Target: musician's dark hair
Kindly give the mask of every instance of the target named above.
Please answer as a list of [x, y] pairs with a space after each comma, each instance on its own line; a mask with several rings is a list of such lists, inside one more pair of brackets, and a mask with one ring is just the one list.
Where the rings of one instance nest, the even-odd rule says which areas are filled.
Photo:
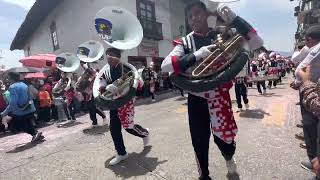
[[203, 2], [199, 1], [193, 1], [188, 4], [187, 5], [185, 9], [187, 13], [188, 12], [195, 6], [198, 6], [199, 7], [205, 11], [207, 11], [207, 7], [206, 6]]
[[15, 81], [16, 82], [20, 80], [20, 74], [16, 72], [9, 72], [8, 75], [9, 79]]
[[114, 48], [108, 48], [106, 51], [106, 55], [109, 53], [113, 53], [117, 58], [121, 58], [121, 50]]
[[320, 25], [314, 25], [307, 29], [306, 34], [305, 36], [308, 37], [312, 38], [312, 39], [320, 41]]

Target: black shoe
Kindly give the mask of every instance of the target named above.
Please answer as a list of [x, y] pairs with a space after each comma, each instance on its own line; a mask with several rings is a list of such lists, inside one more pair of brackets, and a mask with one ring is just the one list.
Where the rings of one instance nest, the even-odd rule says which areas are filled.
[[212, 179], [208, 176], [204, 176], [206, 177], [199, 177], [199, 180], [210, 180]]
[[304, 133], [302, 132], [295, 134], [295, 137], [300, 140], [304, 140]]
[[313, 170], [312, 165], [310, 161], [302, 161], [300, 164], [300, 166], [304, 169], [308, 171], [312, 171]]
[[301, 124], [296, 124], [296, 127], [301, 128], [303, 128], [303, 124], [299, 123]]
[[41, 140], [44, 139], [44, 135], [43, 137], [42, 132], [39, 132], [35, 135], [34, 135], [31, 141], [32, 142], [36, 142]]
[[306, 144], [304, 143], [300, 143], [300, 148], [306, 149]]
[[227, 177], [228, 180], [240, 180], [240, 175], [238, 173], [234, 173], [232, 174], [228, 173], [226, 177]]

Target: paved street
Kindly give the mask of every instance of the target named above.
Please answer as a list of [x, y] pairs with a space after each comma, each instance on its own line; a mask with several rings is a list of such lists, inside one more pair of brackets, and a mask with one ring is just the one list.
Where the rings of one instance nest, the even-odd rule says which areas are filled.
[[[94, 130], [83, 130], [90, 126], [89, 115], [79, 118], [78, 122], [69, 126], [58, 128], [54, 125], [41, 129], [46, 137], [46, 141], [35, 146], [27, 143], [32, 139], [28, 135], [22, 134], [0, 138], [0, 180], [23, 179], [73, 179], [77, 180], [96, 179], [106, 180], [121, 179], [179, 179], [188, 180], [197, 178], [197, 169], [192, 148], [188, 127], [186, 99], [180, 97], [177, 92], [176, 96], [166, 99], [167, 94], [159, 96], [160, 100], [156, 103], [143, 104], [136, 107], [136, 121], [142, 125], [151, 129], [151, 141], [152, 147], [143, 150], [142, 140], [132, 136], [123, 131], [126, 147], [130, 155], [129, 159], [114, 167], [109, 167], [108, 162], [115, 154], [110, 134], [105, 126]], [[249, 89], [251, 110], [235, 114], [240, 131], [237, 137], [237, 146], [236, 157], [241, 179], [254, 180], [286, 180], [302, 180], [312, 178], [312, 174], [300, 168], [300, 161], [307, 158], [305, 150], [299, 147], [300, 142], [294, 138], [294, 134], [302, 130], [295, 127], [301, 118], [299, 108], [296, 104], [298, 100], [297, 92], [289, 88], [288, 78], [283, 84], [272, 90], [268, 90], [266, 96], [259, 95], [255, 88]], [[213, 141], [210, 148], [210, 166], [211, 176], [215, 179], [222, 180], [226, 179], [226, 171], [225, 162]], [[233, 99], [234, 110], [237, 105]], [[231, 94], [235, 94], [232, 89]]]

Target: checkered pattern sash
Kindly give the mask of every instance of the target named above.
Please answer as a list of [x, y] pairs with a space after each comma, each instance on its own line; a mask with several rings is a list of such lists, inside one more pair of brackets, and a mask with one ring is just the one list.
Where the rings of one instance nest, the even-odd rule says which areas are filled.
[[233, 143], [234, 140], [238, 131], [238, 128], [233, 115], [231, 98], [230, 97], [229, 90], [232, 86], [232, 82], [228, 83], [227, 83], [221, 87], [214, 89], [214, 90], [202, 93], [198, 93], [194, 94], [194, 95], [207, 99], [210, 116], [211, 124], [211, 129], [213, 134], [221, 139], [225, 142], [229, 144]]

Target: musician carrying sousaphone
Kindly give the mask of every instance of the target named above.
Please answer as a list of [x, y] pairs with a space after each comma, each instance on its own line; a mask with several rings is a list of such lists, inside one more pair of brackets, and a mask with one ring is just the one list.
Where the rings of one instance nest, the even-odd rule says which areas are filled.
[[143, 139], [144, 148], [149, 145], [149, 130], [139, 125], [134, 123], [134, 97], [138, 87], [143, 85], [142, 79], [134, 66], [121, 60], [121, 50], [125, 50], [135, 48], [141, 43], [143, 36], [142, 26], [136, 16], [124, 8], [118, 7], [106, 7], [99, 11], [96, 16], [95, 23], [98, 34], [103, 39], [105, 43], [112, 47], [107, 49], [105, 54], [108, 62], [100, 71], [97, 76], [94, 83], [93, 93], [97, 104], [106, 108], [110, 109], [110, 130], [112, 138], [117, 154], [109, 163], [109, 165], [115, 165], [129, 157], [126, 151], [121, 131], [121, 126], [129, 133]]
[[72, 120], [74, 121], [76, 120], [75, 113], [75, 103], [74, 99], [75, 91], [74, 87], [75, 83], [72, 79], [73, 72], [74, 72], [78, 69], [80, 65], [79, 60], [75, 54], [69, 53], [63, 53], [59, 55], [58, 55], [56, 59], [57, 68], [62, 72], [61, 74], [61, 78], [54, 87], [52, 91], [56, 101], [57, 103], [59, 99], [64, 101], [63, 102], [63, 108], [64, 112], [68, 119], [68, 120]]
[[[188, 94], [188, 107], [189, 123], [192, 142], [196, 157], [200, 179], [206, 180], [210, 179], [208, 165], [208, 156], [210, 133], [212, 131], [214, 138], [214, 142], [216, 143], [225, 159], [228, 170], [228, 176], [238, 176], [236, 163], [233, 157], [236, 149], [235, 140], [234, 140], [238, 130], [232, 111], [232, 105], [229, 93], [229, 89], [233, 86], [231, 81], [234, 77], [224, 77], [220, 79], [224, 72], [219, 72], [217, 76], [212, 78], [213, 80], [218, 78], [220, 83], [229, 80], [228, 82], [221, 84], [215, 84], [211, 90], [207, 91], [198, 90], [210, 86], [209, 81], [197, 89], [195, 88]], [[206, 5], [200, 1], [196, 1], [189, 4], [186, 9], [188, 22], [193, 31], [185, 37], [174, 41], [175, 47], [162, 63], [162, 72], [173, 72], [171, 76], [178, 77], [188, 73], [189, 69], [199, 62], [211, 55], [213, 50], [222, 44], [211, 45], [217, 40], [218, 32], [213, 29], [209, 28], [207, 19], [212, 14], [207, 9]], [[251, 50], [257, 49], [261, 47], [263, 43], [261, 39], [253, 28], [244, 20], [235, 14], [231, 9], [226, 6], [222, 6], [217, 9], [218, 20], [223, 23], [228, 27], [232, 27], [236, 29], [238, 33], [242, 36], [245, 43], [247, 43]], [[241, 61], [240, 71], [248, 60], [248, 57], [245, 52], [240, 52], [236, 58], [236, 63]], [[189, 86], [202, 80], [197, 79], [192, 82], [187, 82]], [[230, 69], [234, 69], [233, 65], [228, 70], [231, 75], [238, 74], [229, 71]]]
[[79, 78], [76, 83], [76, 91], [81, 92], [84, 98], [84, 102], [87, 103], [87, 107], [89, 112], [89, 116], [92, 122], [92, 127], [94, 128], [98, 126], [98, 123], [97, 114], [101, 116], [103, 120], [102, 126], [103, 124], [104, 126], [108, 124], [108, 120], [105, 113], [96, 105], [94, 100], [93, 93], [93, 84], [97, 73], [95, 69], [91, 67], [91, 64], [100, 60], [103, 59], [104, 55], [104, 49], [103, 45], [99, 42], [97, 41], [91, 40], [83, 43], [78, 46], [77, 55], [80, 60], [80, 64], [83, 70], [84, 70], [80, 77]]

